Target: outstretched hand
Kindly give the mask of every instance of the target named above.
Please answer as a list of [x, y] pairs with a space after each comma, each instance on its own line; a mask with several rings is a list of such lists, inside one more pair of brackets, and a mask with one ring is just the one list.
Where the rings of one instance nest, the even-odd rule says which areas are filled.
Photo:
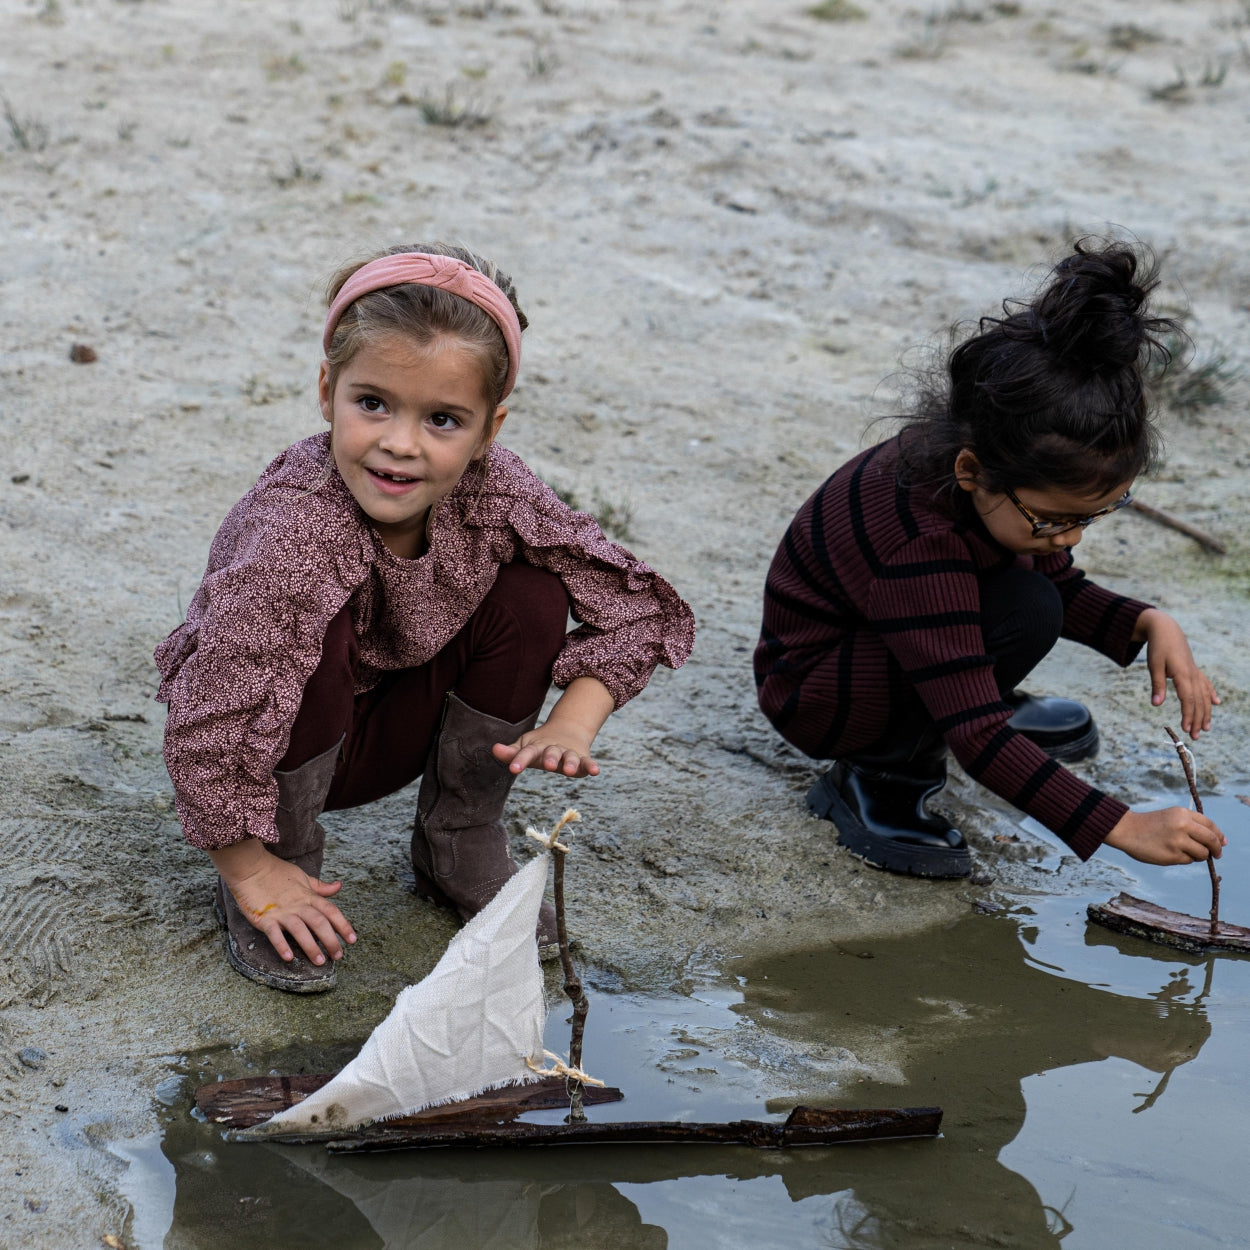
[[544, 724], [524, 734], [514, 744], [496, 744], [492, 749], [495, 758], [509, 766], [510, 773], [518, 774], [528, 767], [537, 767], [549, 772], [558, 772], [567, 777], [574, 778], [599, 775], [599, 766], [591, 754], [591, 740], [582, 732], [569, 726], [558, 724], [554, 716]]
[[1215, 823], [1203, 814], [1179, 806], [1154, 811], [1126, 813], [1105, 838], [1105, 844], [1120, 850], [1141, 862], [1163, 865], [1187, 864], [1220, 856], [1227, 840]]
[[354, 944], [357, 935], [339, 908], [327, 900], [341, 890], [341, 882], [326, 883], [272, 854], [255, 838], [209, 853], [247, 920], [265, 935], [281, 959], [288, 962], [294, 957], [288, 935], [314, 965], [324, 965], [326, 954], [335, 961], [343, 957], [342, 941]]
[[514, 775], [531, 766], [573, 778], [599, 775], [599, 766], [591, 754], [593, 740], [614, 708], [614, 697], [597, 678], [582, 676], [571, 681], [544, 724], [529, 731], [511, 744], [498, 743], [491, 748], [495, 758], [506, 765]]
[[1202, 732], [1210, 729], [1212, 707], [1221, 701], [1212, 683], [1196, 664], [1182, 629], [1170, 616], [1156, 609], [1146, 609], [1138, 617], [1133, 636], [1136, 641], [1145, 641], [1147, 645], [1147, 662], [1152, 685], [1151, 703], [1158, 708], [1165, 701], [1167, 681], [1171, 679], [1181, 706], [1181, 729], [1196, 741]]

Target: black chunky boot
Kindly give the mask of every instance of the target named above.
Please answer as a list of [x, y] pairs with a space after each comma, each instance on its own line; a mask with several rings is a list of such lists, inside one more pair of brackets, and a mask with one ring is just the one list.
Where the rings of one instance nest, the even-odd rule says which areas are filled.
[[838, 829], [838, 842], [874, 866], [900, 873], [932, 878], [961, 878], [971, 874], [971, 855], [961, 834], [944, 820], [928, 812], [924, 803], [946, 785], [945, 743], [935, 731], [929, 731], [918, 746], [913, 741], [900, 748], [863, 752], [841, 759], [813, 785], [806, 799], [811, 813], [832, 821]]
[[1004, 701], [1014, 709], [1008, 724], [1010, 728], [1021, 733], [1039, 746], [1057, 761], [1072, 762], [1094, 757], [1099, 750], [1099, 732], [1090, 711], [1078, 701], [1055, 697], [1034, 696], [1015, 690], [1003, 695]]

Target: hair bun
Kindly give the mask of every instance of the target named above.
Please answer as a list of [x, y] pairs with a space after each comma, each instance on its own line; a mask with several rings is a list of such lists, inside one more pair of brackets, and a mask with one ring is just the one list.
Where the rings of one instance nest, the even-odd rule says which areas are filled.
[[1092, 247], [1080, 239], [1071, 255], [1057, 263], [1047, 284], [1032, 302], [1029, 310], [1034, 329], [1044, 344], [1064, 365], [1091, 372], [1120, 369], [1138, 362], [1159, 344], [1154, 332], [1165, 324], [1146, 314], [1147, 302], [1158, 281], [1157, 265], [1151, 253], [1117, 242]]

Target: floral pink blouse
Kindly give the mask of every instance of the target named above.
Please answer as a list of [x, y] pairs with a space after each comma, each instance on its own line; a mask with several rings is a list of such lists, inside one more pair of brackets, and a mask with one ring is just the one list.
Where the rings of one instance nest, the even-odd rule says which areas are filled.
[[643, 689], [658, 663], [678, 668], [693, 649], [695, 626], [691, 609], [661, 576], [604, 535], [590, 516], [570, 509], [512, 452], [493, 446], [483, 472], [470, 471], [435, 509], [427, 531], [428, 551], [416, 560], [398, 559], [383, 545], [335, 469], [326, 432], [294, 444], [278, 457], [225, 519], [211, 547], [208, 568], [183, 622], [155, 651], [162, 681], [156, 698], [169, 704], [164, 751], [185, 836], [195, 847], [218, 848], [251, 837], [274, 842], [275, 767], [284, 754], [306, 682], [318, 663], [328, 622], [348, 604], [360, 646], [358, 693], [368, 689], [386, 672], [425, 664], [459, 632], [490, 590], [500, 565], [520, 560], [560, 576], [580, 626], [571, 632], [552, 672], [559, 687], [584, 674], [602, 681], [619, 707]]

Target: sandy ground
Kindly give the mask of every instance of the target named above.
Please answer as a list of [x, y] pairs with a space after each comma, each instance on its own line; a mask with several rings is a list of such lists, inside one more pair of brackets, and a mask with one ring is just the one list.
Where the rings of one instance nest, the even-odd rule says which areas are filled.
[[[401, 985], [429, 969], [452, 930], [448, 919], [403, 889], [411, 793], [332, 819], [329, 861], [361, 936], [333, 995], [302, 1002], [259, 989], [228, 970], [208, 900], [208, 863], [180, 840], [162, 760], [151, 654], [194, 592], [216, 524], [274, 454], [314, 429], [320, 285], [342, 259], [394, 241], [462, 239], [512, 268], [533, 325], [505, 441], [555, 484], [633, 513], [629, 542], [688, 595], [702, 624], [695, 656], [681, 673], [664, 672], [602, 735], [602, 777], [580, 785], [528, 777], [514, 792], [517, 821], [548, 821], [572, 800], [586, 816], [573, 866], [573, 925], [601, 982], [661, 988], [731, 955], [933, 924], [996, 892], [1115, 879], [1110, 865], [1081, 868], [1033, 842], [997, 843], [1013, 818], [962, 779], [949, 792], [991, 884], [918, 884], [862, 868], [801, 805], [815, 768], [780, 744], [755, 709], [749, 664], [765, 567], [790, 514], [893, 402], [886, 378], [903, 354], [955, 319], [983, 313], [1080, 232], [1124, 226], [1167, 253], [1168, 300], [1187, 309], [1202, 348], [1244, 363], [1250, 280], [1246, 251], [1250, 29], [1244, 5], [1095, 0], [921, 8], [879, 2], [863, 21], [825, 22], [778, 0], [526, 0], [474, 3], [5, 0], [0, 6], [3, 382], [0, 392], [0, 736], [4, 784], [0, 831], [0, 1246], [92, 1247], [129, 1229], [109, 1141], [151, 1131], [154, 1088], [177, 1058], [220, 1046], [227, 1057], [364, 1037]], [[1245, 476], [1250, 449], [1237, 386], [1227, 405], [1168, 420], [1168, 467], [1140, 496], [1214, 531], [1230, 545], [1222, 559], [1132, 514], [1095, 529], [1082, 549], [1090, 573], [1179, 614], [1226, 699], [1200, 764], [1207, 787], [1245, 776]], [[1096, 706], [1107, 747], [1086, 773], [1134, 801], [1176, 782], [1145, 676], [1066, 646], [1039, 673], [1034, 689], [1083, 694]], [[454, 113], [455, 127], [427, 121], [422, 103]], [[94, 363], [71, 363], [73, 343], [92, 347]]]

